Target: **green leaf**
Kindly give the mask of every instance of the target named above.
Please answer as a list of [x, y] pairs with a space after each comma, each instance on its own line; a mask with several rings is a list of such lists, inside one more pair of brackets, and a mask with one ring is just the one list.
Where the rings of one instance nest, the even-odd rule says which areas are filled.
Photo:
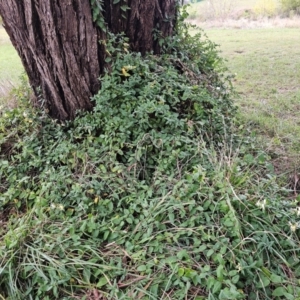
[[105, 62], [108, 63], [112, 61], [112, 58], [108, 56], [108, 57], [105, 58]]
[[188, 258], [188, 255], [186, 250], [182, 250], [177, 253], [177, 257], [181, 260], [184, 258]]
[[279, 287], [275, 289], [272, 294], [273, 296], [282, 297], [280, 296], [285, 296], [287, 293], [286, 289], [283, 287]]
[[259, 277], [260, 279], [256, 286], [258, 288], [264, 288], [268, 286], [269, 286], [270, 282], [270, 279], [267, 277], [263, 275], [262, 275]]
[[146, 265], [142, 265], [138, 267], [137, 270], [137, 271], [142, 272], [146, 271], [147, 270], [147, 266]]
[[97, 287], [100, 288], [106, 285], [108, 282], [107, 278], [104, 276], [102, 276], [99, 280], [97, 284]]
[[231, 282], [235, 284], [238, 283], [239, 281], [240, 276], [238, 275], [234, 275], [236, 276], [232, 277], [231, 281], [233, 281]]
[[92, 271], [88, 268], [84, 268], [83, 271], [84, 279], [88, 282], [90, 282], [91, 272]]
[[123, 5], [120, 7], [122, 11], [126, 12], [129, 8], [127, 5]]
[[254, 157], [250, 154], [246, 154], [244, 157], [244, 161], [249, 164], [254, 163]]
[[221, 265], [219, 265], [216, 271], [217, 277], [219, 280], [223, 280], [223, 273], [224, 267]]
[[178, 276], [181, 277], [184, 275], [185, 271], [185, 269], [183, 268], [179, 268], [178, 271]]
[[130, 218], [126, 218], [127, 223], [132, 224], [133, 224], [133, 220]]
[[177, 257], [173, 256], [169, 256], [171, 257], [166, 258], [165, 262], [169, 264], [173, 264], [173, 263], [177, 262]]
[[283, 281], [282, 277], [279, 276], [275, 274], [272, 274], [270, 277], [271, 282], [274, 283], [281, 283]]
[[198, 249], [197, 251], [200, 252], [204, 252], [202, 251], [206, 250], [207, 246], [206, 244], [202, 244]]
[[210, 271], [211, 268], [210, 265], [206, 265], [203, 267], [203, 271], [206, 272]]
[[220, 281], [216, 281], [213, 287], [212, 292], [214, 294], [220, 291], [222, 287], [222, 283]]
[[215, 250], [211, 249], [207, 252], [206, 256], [209, 257], [215, 252], [213, 251]]
[[237, 275], [238, 271], [236, 270], [232, 270], [227, 274], [232, 277], [236, 275]]
[[171, 213], [168, 214], [170, 222], [173, 223], [174, 223], [175, 217], [174, 213], [169, 212]]

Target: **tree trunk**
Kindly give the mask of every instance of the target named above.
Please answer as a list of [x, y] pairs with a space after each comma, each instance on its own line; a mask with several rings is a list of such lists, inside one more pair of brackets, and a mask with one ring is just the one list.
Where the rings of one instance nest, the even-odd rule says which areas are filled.
[[160, 52], [159, 42], [154, 37], [153, 30], [158, 28], [163, 36], [173, 35], [176, 18], [176, 0], [120, 0], [117, 4], [115, 0], [0, 0], [0, 11], [6, 31], [19, 54], [29, 78], [34, 93], [49, 111], [50, 116], [62, 120], [74, 118], [77, 110], [88, 110], [92, 108], [91, 96], [99, 90], [100, 86], [99, 77], [104, 71], [105, 49], [98, 41], [105, 39], [105, 34], [93, 21], [93, 14], [90, 1], [97, 5], [102, 4], [104, 21], [108, 29], [114, 33], [125, 32], [129, 38], [132, 50], [140, 52], [144, 54], [148, 51], [152, 51], [157, 54]]

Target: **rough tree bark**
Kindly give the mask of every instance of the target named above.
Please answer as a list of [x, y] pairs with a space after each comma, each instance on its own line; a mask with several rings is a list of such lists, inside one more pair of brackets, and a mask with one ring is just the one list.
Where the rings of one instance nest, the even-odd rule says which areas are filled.
[[[73, 119], [77, 110], [88, 110], [92, 108], [91, 96], [99, 90], [100, 86], [98, 77], [104, 71], [105, 49], [98, 41], [105, 39], [105, 33], [93, 22], [93, 18], [90, 0], [0, 0], [0, 13], [6, 30], [23, 63], [36, 97], [41, 96], [51, 116], [60, 120]], [[176, 18], [176, 6], [177, 0], [121, 0], [114, 5], [115, 0], [96, 0], [97, 3], [102, 3], [104, 20], [108, 29], [114, 33], [125, 32], [129, 38], [132, 49], [144, 53], [148, 51], [153, 51], [158, 54], [161, 50], [153, 35], [153, 29], [159, 29], [163, 36], [173, 35]], [[129, 8], [124, 10], [125, 5]]]

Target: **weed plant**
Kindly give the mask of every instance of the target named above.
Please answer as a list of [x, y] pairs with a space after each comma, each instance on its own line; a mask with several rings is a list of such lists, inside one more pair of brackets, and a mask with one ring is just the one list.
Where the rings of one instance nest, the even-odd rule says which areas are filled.
[[[287, 200], [288, 192], [278, 186], [268, 156], [257, 148], [254, 140], [247, 131], [240, 135], [235, 124], [235, 108], [231, 100], [230, 82], [221, 75], [222, 65], [214, 44], [199, 35], [190, 38], [186, 25], [181, 25], [176, 36], [167, 40], [158, 40], [165, 46], [162, 56], [147, 55], [143, 57], [129, 51], [125, 37], [112, 35], [106, 43], [110, 67], [101, 79], [101, 90], [94, 98], [95, 106], [92, 112], [79, 114], [73, 122], [59, 123], [25, 104], [1, 113], [0, 124], [1, 157], [0, 164], [0, 219], [2, 223], [0, 234], [0, 298], [13, 300], [22, 299], [88, 299], [92, 296], [107, 299], [299, 299], [300, 262], [299, 257], [298, 200]], [[28, 100], [28, 89], [23, 86], [17, 93], [23, 104]]]

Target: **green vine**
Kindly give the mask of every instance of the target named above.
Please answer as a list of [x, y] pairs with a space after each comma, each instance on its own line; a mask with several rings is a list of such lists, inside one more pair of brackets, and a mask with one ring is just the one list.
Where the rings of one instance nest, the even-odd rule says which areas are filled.
[[103, 13], [103, 0], [91, 0], [91, 5], [93, 17], [93, 20], [102, 31], [106, 32], [106, 28]]

